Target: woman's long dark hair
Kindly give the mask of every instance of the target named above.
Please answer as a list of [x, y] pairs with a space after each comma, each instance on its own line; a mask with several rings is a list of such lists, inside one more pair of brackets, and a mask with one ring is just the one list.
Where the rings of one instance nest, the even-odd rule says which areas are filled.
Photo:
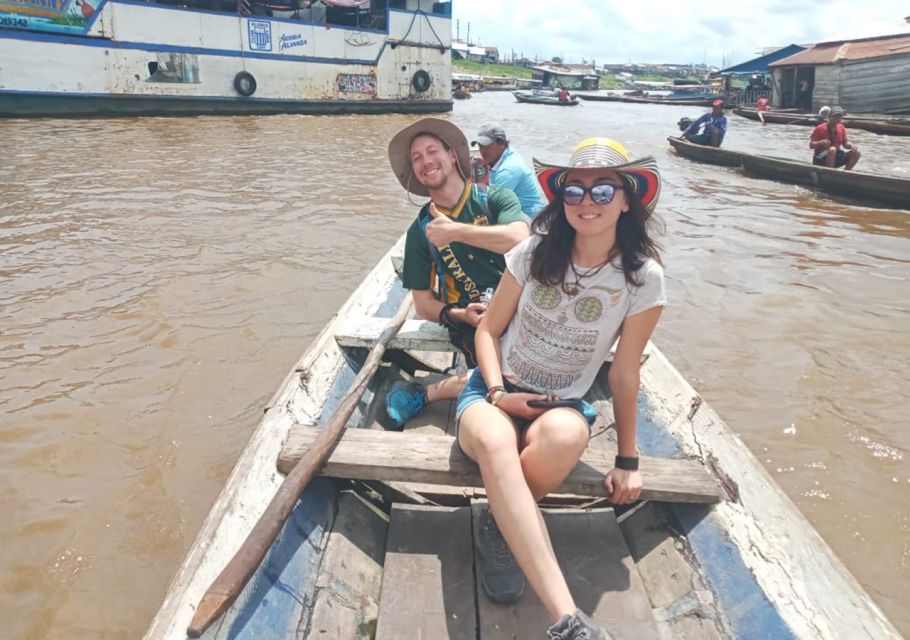
[[[571, 266], [571, 255], [576, 233], [567, 220], [562, 193], [558, 192], [557, 196], [532, 222], [531, 231], [543, 237], [533, 251], [530, 270], [532, 277], [540, 283], [554, 286], [561, 285], [565, 288], [566, 275]], [[627, 285], [640, 287], [643, 283], [636, 280], [636, 273], [650, 257], [660, 262], [660, 247], [650, 235], [649, 229], [660, 225], [654, 216], [650, 215], [637, 194], [633, 194], [628, 186], [627, 179], [623, 177], [623, 189], [629, 201], [630, 209], [620, 214], [616, 228], [616, 241], [608, 256], [608, 262], [613, 263], [619, 256]]]

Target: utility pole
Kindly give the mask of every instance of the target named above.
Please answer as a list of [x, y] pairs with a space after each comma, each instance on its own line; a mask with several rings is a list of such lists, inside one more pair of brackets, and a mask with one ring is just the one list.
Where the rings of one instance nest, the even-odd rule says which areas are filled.
[[471, 42], [470, 41], [470, 22], [467, 23], [467, 29], [466, 42], [470, 47]]
[[460, 40], [460, 19], [456, 19], [456, 40]]

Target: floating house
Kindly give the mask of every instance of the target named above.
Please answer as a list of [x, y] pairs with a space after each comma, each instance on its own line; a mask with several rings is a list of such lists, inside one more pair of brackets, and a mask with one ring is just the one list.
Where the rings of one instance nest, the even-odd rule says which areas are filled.
[[774, 106], [786, 107], [798, 106], [799, 87], [803, 80], [808, 81], [811, 92], [811, 109], [816, 110], [823, 105], [839, 105], [853, 113], [910, 113], [910, 33], [851, 40], [842, 40], [819, 43], [801, 52], [769, 64], [774, 80]]
[[[772, 74], [769, 68], [770, 64], [804, 51], [807, 47], [791, 44], [785, 47], [774, 49], [763, 55], [721, 70], [712, 75], [723, 77], [724, 81], [724, 89], [728, 102], [740, 105], [754, 105], [758, 99], [764, 97], [773, 100], [773, 87], [765, 80]], [[734, 91], [731, 85], [731, 80], [735, 77], [747, 77], [751, 80], [758, 77], [760, 84], [751, 83], [744, 91]]]
[[59, 116], [324, 113], [436, 112], [451, 110], [451, 3], [426, 0], [21, 0], [0, 0], [0, 117]]
[[538, 86], [554, 88], [558, 86], [563, 86], [571, 90], [597, 90], [599, 86], [599, 78], [593, 65], [539, 65], [532, 67], [533, 79]]

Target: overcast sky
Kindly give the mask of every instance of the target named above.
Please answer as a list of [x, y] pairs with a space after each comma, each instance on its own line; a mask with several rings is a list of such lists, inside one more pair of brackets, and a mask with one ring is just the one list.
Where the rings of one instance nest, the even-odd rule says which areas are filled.
[[471, 42], [498, 47], [501, 56], [508, 56], [511, 50], [530, 58], [548, 59], [562, 55], [568, 63], [595, 60], [598, 64], [607, 62], [694, 63], [704, 62], [716, 66], [736, 64], [754, 57], [765, 47], [910, 32], [910, 25], [903, 20], [910, 15], [910, 2], [903, 0], [726, 0], [711, 2], [688, 0], [637, 0], [621, 2], [606, 0], [453, 0], [453, 38], [458, 24], [461, 38], [465, 40], [469, 22]]

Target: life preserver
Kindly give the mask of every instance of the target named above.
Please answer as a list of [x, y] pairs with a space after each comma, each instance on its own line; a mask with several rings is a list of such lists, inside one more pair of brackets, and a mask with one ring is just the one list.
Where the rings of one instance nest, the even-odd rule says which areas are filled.
[[245, 71], [241, 71], [235, 75], [233, 83], [235, 90], [241, 95], [245, 97], [251, 96], [256, 91], [257, 85], [256, 81], [253, 75]]
[[427, 91], [430, 87], [432, 82], [429, 73], [421, 68], [413, 74], [412, 81], [412, 85], [416, 92], [423, 93]]
[[766, 97], [760, 97], [756, 102], [757, 109], [760, 111], [765, 111], [769, 109], [770, 105], [770, 100]]

